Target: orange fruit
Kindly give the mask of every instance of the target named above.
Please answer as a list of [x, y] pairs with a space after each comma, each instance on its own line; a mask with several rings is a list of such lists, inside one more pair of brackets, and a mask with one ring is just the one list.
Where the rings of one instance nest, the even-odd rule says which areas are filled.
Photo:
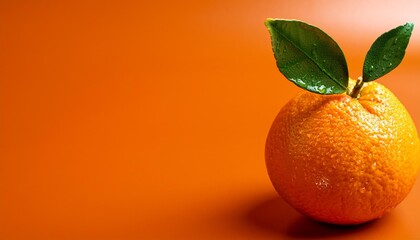
[[[379, 218], [394, 208], [407, 196], [415, 181], [420, 165], [420, 144], [416, 128], [409, 114], [397, 98], [384, 86], [375, 82], [367, 82], [363, 87], [358, 98], [353, 98], [346, 94], [332, 95], [320, 95], [305, 91], [297, 95], [282, 108], [273, 123], [266, 140], [266, 165], [270, 179], [278, 193], [293, 207], [300, 212], [319, 221], [337, 224], [357, 224]], [[351, 79], [349, 90], [355, 83]]]

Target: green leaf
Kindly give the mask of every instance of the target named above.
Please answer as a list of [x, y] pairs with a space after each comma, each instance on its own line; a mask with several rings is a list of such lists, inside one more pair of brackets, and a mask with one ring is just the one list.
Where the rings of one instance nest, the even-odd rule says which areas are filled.
[[383, 76], [388, 73], [399, 65], [404, 57], [405, 53], [414, 25], [413, 23], [407, 23], [404, 25], [402, 25], [383, 34], [374, 42], [367, 54], [364, 62], [363, 71], [363, 81], [367, 82], [375, 80], [378, 78]]
[[272, 45], [278, 68], [283, 75], [298, 86], [309, 91], [321, 94], [338, 94], [346, 91], [348, 83], [348, 70], [346, 61], [343, 52], [335, 41], [328, 35], [318, 28], [303, 22], [294, 20], [272, 19], [268, 18], [265, 23], [271, 35]]

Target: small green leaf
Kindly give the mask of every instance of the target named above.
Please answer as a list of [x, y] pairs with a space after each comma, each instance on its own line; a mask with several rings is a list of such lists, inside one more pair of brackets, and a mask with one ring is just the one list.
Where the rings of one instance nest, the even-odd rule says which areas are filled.
[[343, 52], [335, 41], [328, 35], [318, 28], [300, 21], [293, 20], [273, 19], [268, 18], [265, 23], [271, 35], [273, 51], [277, 62], [277, 66], [283, 75], [298, 86], [309, 91], [321, 94], [338, 94], [346, 91], [348, 83], [348, 70], [346, 61]]
[[399, 65], [404, 57], [405, 53], [414, 25], [413, 23], [407, 23], [404, 25], [402, 25], [383, 34], [374, 42], [367, 54], [364, 62], [363, 71], [363, 81], [367, 82], [375, 80], [378, 78], [383, 76], [388, 73]]

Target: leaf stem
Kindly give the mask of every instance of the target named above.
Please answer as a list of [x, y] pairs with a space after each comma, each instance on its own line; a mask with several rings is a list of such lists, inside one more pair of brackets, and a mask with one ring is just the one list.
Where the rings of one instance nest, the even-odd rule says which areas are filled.
[[356, 98], [357, 99], [359, 95], [361, 90], [364, 83], [362, 76], [361, 78], [360, 76], [357, 80], [357, 81], [353, 89], [349, 94], [352, 98]]

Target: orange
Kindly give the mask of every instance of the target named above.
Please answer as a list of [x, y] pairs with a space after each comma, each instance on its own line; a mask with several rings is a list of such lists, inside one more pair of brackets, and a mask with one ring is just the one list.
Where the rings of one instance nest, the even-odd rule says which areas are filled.
[[[336, 95], [319, 95], [305, 91], [297, 95], [282, 108], [271, 127], [266, 144], [266, 165], [269, 176], [276, 190], [290, 205], [303, 214], [323, 222], [338, 224], [358, 224], [379, 218], [394, 208], [407, 196], [415, 181], [420, 165], [420, 145], [416, 128], [409, 114], [397, 98], [384, 86], [375, 82], [365, 83], [357, 99], [344, 94]], [[354, 80], [349, 82], [354, 87]]]

